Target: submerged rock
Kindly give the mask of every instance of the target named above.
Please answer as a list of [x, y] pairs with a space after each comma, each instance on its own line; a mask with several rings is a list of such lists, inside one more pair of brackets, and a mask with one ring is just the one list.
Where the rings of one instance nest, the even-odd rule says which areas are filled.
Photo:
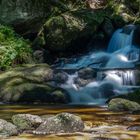
[[13, 123], [17, 126], [19, 130], [30, 130], [35, 129], [43, 122], [41, 118], [42, 117], [36, 116], [38, 115], [24, 114], [16, 114], [18, 115], [14, 115], [12, 118]]
[[87, 80], [79, 78], [78, 78], [74, 80], [74, 83], [79, 87], [83, 87], [90, 83], [92, 80]]
[[138, 124], [130, 126], [127, 128], [129, 131], [140, 131], [140, 125], [139, 124], [137, 125]]
[[16, 126], [11, 123], [4, 120], [0, 119], [0, 137], [6, 137], [11, 136], [18, 135], [18, 131]]
[[108, 106], [109, 110], [114, 111], [135, 111], [140, 110], [140, 104], [139, 104], [135, 102], [124, 99], [118, 98], [114, 99], [113, 99], [109, 102]]
[[84, 123], [81, 119], [81, 118], [75, 115], [67, 113], [63, 113], [59, 114], [53, 117], [49, 118], [36, 129], [35, 132], [36, 134], [40, 134], [55, 133], [53, 134], [58, 133], [71, 133], [76, 132], [83, 131], [84, 127]]

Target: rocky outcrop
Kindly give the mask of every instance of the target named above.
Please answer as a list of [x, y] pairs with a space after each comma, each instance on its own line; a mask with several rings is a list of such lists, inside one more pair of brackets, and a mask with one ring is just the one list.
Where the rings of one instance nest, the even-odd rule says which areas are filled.
[[45, 19], [48, 15], [48, 13], [47, 13], [50, 9], [51, 8], [48, 1], [40, 0], [41, 1], [35, 0], [31, 1], [25, 0], [14, 0], [16, 1], [10, 0], [1, 0], [0, 3], [0, 22], [5, 24], [12, 25], [16, 30], [17, 31], [22, 34], [34, 33], [38, 32], [38, 31], [42, 24], [44, 17]]
[[13, 136], [18, 134], [18, 131], [16, 126], [11, 123], [4, 120], [0, 119], [0, 138], [3, 137]]
[[41, 118], [40, 117], [36, 115], [26, 114], [16, 114], [18, 115], [14, 115], [12, 118], [12, 120], [15, 126], [17, 126], [18, 129], [23, 131], [24, 130], [31, 130], [35, 129], [43, 122]]
[[55, 133], [53, 134], [60, 133], [70, 133], [83, 131], [84, 127], [84, 123], [81, 119], [81, 118], [75, 115], [67, 113], [61, 113], [53, 117], [51, 117], [49, 118], [36, 129], [34, 133], [39, 134], [48, 134]]
[[[38, 33], [39, 30], [43, 24], [45, 20], [49, 18], [51, 16], [61, 14], [61, 13], [66, 11], [68, 7], [74, 3], [73, 0], [71, 0], [68, 2], [61, 0], [57, 1], [53, 0], [48, 1], [44, 0], [39, 0], [41, 1], [35, 0], [30, 1], [26, 0], [14, 0], [16, 1], [10, 0], [1, 0], [0, 3], [0, 22], [5, 24], [12, 25], [14, 28], [15, 26], [16, 31], [21, 34], [26, 35], [30, 34], [31, 35]], [[81, 4], [81, 2], [79, 2], [76, 4]]]
[[2, 73], [1, 72], [0, 81], [0, 97], [1, 101], [8, 102], [21, 102], [36, 103], [34, 102], [43, 103], [67, 103], [68, 101], [67, 95], [60, 89], [52, 86], [48, 83], [51, 82], [53, 79], [53, 72], [47, 64], [33, 64], [29, 65], [24, 65], [20, 67], [14, 68]]
[[104, 16], [103, 11], [99, 11], [95, 12], [91, 10], [85, 9], [77, 9], [79, 10], [74, 10], [66, 12], [60, 15], [53, 17], [52, 17], [48, 20], [46, 22], [42, 28], [42, 29], [38, 35], [38, 39], [37, 37], [34, 44], [35, 46], [39, 45], [46, 46], [44, 47], [50, 51], [55, 52], [57, 51], [57, 53], [67, 51], [75, 51], [84, 49], [88, 44], [90, 39], [91, 39], [97, 30], [99, 26], [103, 21], [104, 20]]
[[108, 106], [109, 110], [114, 111], [136, 111], [140, 110], [140, 104], [139, 104], [135, 102], [124, 99], [118, 98], [114, 99], [113, 99], [109, 102]]

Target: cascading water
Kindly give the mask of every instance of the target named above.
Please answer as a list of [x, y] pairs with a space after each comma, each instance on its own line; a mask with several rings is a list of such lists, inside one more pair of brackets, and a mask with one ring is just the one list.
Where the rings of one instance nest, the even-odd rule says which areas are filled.
[[[118, 30], [113, 34], [113, 35], [108, 46], [107, 52], [91, 52], [86, 55], [79, 57], [71, 59], [71, 60], [73, 60], [68, 63], [64, 63], [64, 61], [62, 61], [62, 62], [58, 68], [64, 70], [69, 70], [73, 69], [76, 71], [71, 74], [68, 74], [68, 79], [66, 83], [65, 84], [61, 84], [61, 88], [66, 89], [69, 94], [71, 98], [71, 102], [75, 104], [84, 104], [82, 103], [90, 104], [88, 103], [97, 104], [104, 104], [108, 98], [119, 94], [123, 94], [129, 92], [134, 88], [138, 87], [137, 83], [138, 83], [136, 79], [139, 72], [138, 70], [134, 70], [136, 66], [136, 64], [140, 62], [140, 50], [139, 46], [135, 46], [133, 43], [133, 39], [135, 30], [136, 30], [136, 26], [132, 25], [130, 25]], [[85, 78], [81, 78], [78, 72], [81, 69], [88, 68], [86, 67], [94, 69], [96, 72], [96, 76], [84, 79]], [[85, 71], [85, 75], [88, 74]], [[81, 81], [78, 84], [77, 81]]]
[[128, 25], [130, 26], [125, 29], [127, 30], [123, 29], [125, 30], [121, 29], [119, 29], [115, 32], [110, 41], [107, 51], [108, 52], [112, 53], [118, 50], [120, 50], [120, 49], [125, 47], [126, 46], [132, 46], [132, 42], [135, 26], [133, 25]]

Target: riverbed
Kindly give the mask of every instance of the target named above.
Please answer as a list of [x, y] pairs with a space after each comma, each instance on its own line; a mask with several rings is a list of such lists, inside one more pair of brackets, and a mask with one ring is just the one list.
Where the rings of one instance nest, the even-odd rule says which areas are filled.
[[0, 105], [0, 117], [1, 119], [5, 119], [9, 121], [11, 121], [11, 116], [15, 114], [26, 113], [40, 115], [40, 116], [45, 115], [54, 115], [63, 112], [67, 112], [75, 114], [80, 116], [85, 123], [85, 129], [83, 132], [79, 132], [70, 134], [66, 134], [48, 135], [45, 136], [41, 135], [23, 134], [19, 136], [7, 138], [6, 140], [58, 140], [107, 140], [104, 138], [109, 138], [112, 140], [140, 140], [140, 132], [138, 131], [128, 131], [127, 128], [132, 125], [139, 125], [140, 123], [140, 114], [138, 113], [133, 114], [126, 112], [115, 113], [115, 112], [108, 111], [106, 107], [89, 106], [71, 105], [19, 105]]

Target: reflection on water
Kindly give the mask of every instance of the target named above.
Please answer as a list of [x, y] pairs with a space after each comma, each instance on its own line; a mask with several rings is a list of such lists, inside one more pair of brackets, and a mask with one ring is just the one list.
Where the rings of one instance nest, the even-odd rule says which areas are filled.
[[13, 137], [6, 139], [9, 140], [58, 140], [94, 140], [93, 137], [104, 137], [113, 138], [121, 140], [140, 140], [140, 132], [131, 131], [127, 131], [127, 127], [133, 124], [140, 124], [140, 115], [136, 115], [124, 113], [125, 112], [117, 113], [112, 112], [108, 111], [105, 107], [82, 106], [65, 106], [67, 105], [58, 106], [54, 105], [50, 106], [44, 105], [40, 106], [36, 105], [7, 105], [0, 105], [0, 118], [5, 119], [11, 121], [10, 119], [12, 115], [20, 113], [25, 113], [41, 115], [47, 115], [45, 114], [51, 115], [56, 114], [62, 112], [68, 112], [73, 113], [80, 116], [84, 121], [86, 125], [84, 132], [82, 132], [71, 134], [63, 134], [44, 136], [39, 136], [27, 134], [21, 135], [17, 137]]

